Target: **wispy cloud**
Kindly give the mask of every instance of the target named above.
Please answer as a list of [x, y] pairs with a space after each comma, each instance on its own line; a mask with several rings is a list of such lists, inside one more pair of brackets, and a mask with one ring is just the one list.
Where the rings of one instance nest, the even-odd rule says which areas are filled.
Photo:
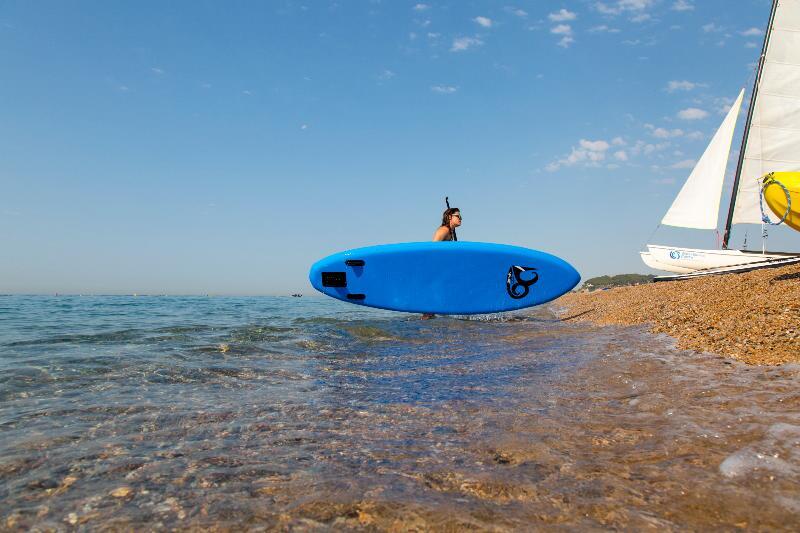
[[673, 80], [668, 82], [666, 90], [671, 93], [679, 91], [691, 91], [699, 87], [707, 87], [707, 84], [693, 82], [685, 80]]
[[688, 0], [676, 0], [673, 5], [671, 9], [675, 11], [689, 11], [694, 10], [694, 5]]
[[250, 96], [254, 95], [254, 92], [250, 90], [243, 90], [242, 93], [243, 95]]
[[472, 19], [482, 27], [488, 28], [492, 27], [493, 23], [494, 22], [490, 19], [482, 16], [479, 16]]
[[698, 108], [688, 108], [682, 110], [678, 112], [678, 117], [683, 120], [698, 120], [706, 118], [710, 114], [706, 111]]
[[426, 4], [422, 3], [417, 3], [417, 4], [413, 6], [413, 10], [418, 11], [425, 11], [431, 8], [430, 7], [430, 6]]
[[719, 33], [725, 30], [724, 29], [724, 28], [720, 26], [713, 22], [706, 24], [701, 27], [703, 32], [706, 33]]
[[435, 85], [430, 88], [432, 92], [439, 94], [452, 94], [458, 91], [458, 87], [454, 86], [440, 85]]
[[607, 26], [608, 25], [600, 25], [592, 27], [588, 31], [591, 33], [619, 33], [620, 31], [619, 29]]
[[162, 75], [166, 72], [162, 69], [157, 67], [153, 67], [149, 70], [155, 74], [158, 75]]
[[683, 136], [685, 132], [681, 129], [676, 128], [674, 129], [668, 129], [661, 127], [657, 127], [651, 124], [645, 124], [645, 128], [649, 130], [652, 135], [657, 138], [664, 139], [679, 137]]
[[554, 172], [563, 167], [569, 167], [577, 165], [590, 166], [599, 166], [600, 162], [604, 161], [611, 144], [604, 140], [599, 140], [593, 141], [584, 139], [580, 139], [577, 147], [572, 147], [570, 154], [547, 165], [545, 169], [550, 172]]
[[558, 11], [551, 13], [548, 16], [549, 20], [555, 22], [562, 22], [575, 20], [577, 17], [576, 13], [569, 11], [563, 8]]
[[477, 37], [460, 37], [454, 39], [451, 47], [450, 51], [454, 52], [458, 52], [467, 50], [472, 47], [480, 46], [484, 44], [482, 40]]
[[763, 33], [761, 29], [754, 27], [748, 29], [741, 32], [740, 31], [740, 35], [747, 37], [761, 36]]
[[696, 165], [696, 161], [693, 159], [687, 159], [685, 160], [679, 161], [673, 164], [672, 164], [670, 168], [677, 169], [688, 169], [692, 168]]
[[550, 29], [551, 33], [556, 35], [560, 35], [563, 37], [558, 41], [558, 46], [568, 48], [574, 41], [572, 30], [571, 26], [566, 24], [560, 24]]
[[522, 9], [515, 7], [509, 6], [507, 6], [503, 9], [507, 12], [515, 16], [522, 18], [528, 17], [528, 13]]
[[394, 72], [388, 69], [384, 69], [378, 76], [378, 79], [382, 81], [387, 81], [395, 77], [396, 75]]
[[630, 14], [634, 18], [639, 19], [634, 21], [640, 22], [645, 19], [639, 18], [645, 15], [647, 10], [654, 5], [655, 0], [618, 0], [612, 3], [598, 2], [595, 5], [595, 9], [602, 14], [610, 16], [617, 16], [623, 14]]
[[628, 142], [620, 136], [616, 136], [609, 141], [604, 139], [594, 140], [581, 139], [577, 146], [573, 146], [569, 154], [554, 161], [545, 166], [545, 171], [554, 172], [560, 169], [575, 166], [589, 168], [618, 168], [622, 165], [641, 165], [641, 158], [661, 157], [661, 153], [672, 145], [669, 141], [665, 140], [656, 143], [639, 140]]

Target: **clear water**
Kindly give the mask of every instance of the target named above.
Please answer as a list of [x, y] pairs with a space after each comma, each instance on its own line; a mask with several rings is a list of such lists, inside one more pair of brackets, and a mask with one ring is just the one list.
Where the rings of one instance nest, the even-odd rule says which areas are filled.
[[672, 529], [747, 528], [798, 530], [800, 519], [800, 367], [756, 368], [676, 349], [668, 338], [652, 336], [637, 328], [604, 328], [559, 321], [548, 307], [520, 314], [463, 319], [420, 320], [417, 316], [371, 310], [319, 298], [45, 297], [0, 296], [0, 529], [281, 529], [478, 530], [646, 528]]

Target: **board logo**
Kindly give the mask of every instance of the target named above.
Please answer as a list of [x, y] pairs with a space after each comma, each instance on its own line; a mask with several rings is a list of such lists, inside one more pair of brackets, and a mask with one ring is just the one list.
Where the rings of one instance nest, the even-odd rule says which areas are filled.
[[[537, 282], [539, 278], [539, 274], [535, 272], [536, 268], [531, 267], [519, 266], [514, 265], [508, 269], [506, 284], [508, 295], [515, 299], [521, 299], [528, 295], [531, 286]], [[527, 279], [522, 279], [525, 274]]]

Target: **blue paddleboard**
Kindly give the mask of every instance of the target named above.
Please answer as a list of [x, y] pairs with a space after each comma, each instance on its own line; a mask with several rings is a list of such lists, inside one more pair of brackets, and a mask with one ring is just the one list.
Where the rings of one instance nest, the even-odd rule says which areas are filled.
[[543, 252], [509, 245], [462, 241], [458, 242], [420, 242], [382, 245], [349, 250], [326, 257], [312, 265], [309, 275], [310, 282], [315, 289], [331, 297], [354, 304], [406, 312], [448, 314], [476, 314], [516, 310], [548, 302], [571, 290], [580, 281], [580, 275], [571, 265], [559, 258]]

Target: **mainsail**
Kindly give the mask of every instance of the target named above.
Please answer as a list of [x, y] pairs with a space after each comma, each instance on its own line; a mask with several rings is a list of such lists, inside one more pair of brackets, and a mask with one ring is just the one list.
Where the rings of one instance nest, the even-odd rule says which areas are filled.
[[800, 0], [777, 0], [772, 23], [765, 38], [766, 45], [759, 82], [754, 91], [754, 98], [748, 134], [743, 141], [744, 157], [741, 166], [735, 200], [732, 223], [761, 223], [760, 197], [760, 179], [764, 174], [775, 171], [800, 170]]
[[716, 229], [721, 196], [725, 173], [737, 118], [743, 100], [744, 90], [742, 90], [719, 128], [678, 195], [662, 220], [662, 224], [680, 227], [703, 229]]

